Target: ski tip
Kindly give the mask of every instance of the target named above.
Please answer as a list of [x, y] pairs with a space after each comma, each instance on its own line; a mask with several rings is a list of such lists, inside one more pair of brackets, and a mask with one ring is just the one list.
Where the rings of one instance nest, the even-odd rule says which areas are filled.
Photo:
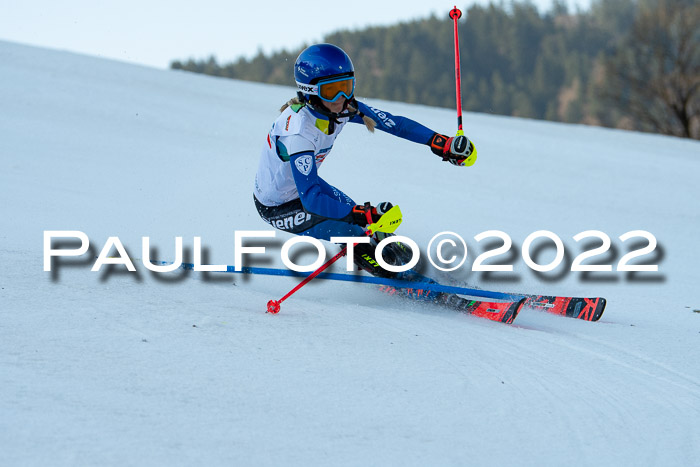
[[591, 321], [598, 321], [602, 315], [606, 307], [607, 301], [606, 299], [601, 297], [597, 299], [597, 303], [593, 314], [591, 318]]
[[599, 297], [594, 298], [584, 298], [573, 300], [569, 306], [573, 313], [570, 315], [567, 309], [567, 316], [593, 322], [598, 321], [604, 312], [607, 302], [605, 298]]

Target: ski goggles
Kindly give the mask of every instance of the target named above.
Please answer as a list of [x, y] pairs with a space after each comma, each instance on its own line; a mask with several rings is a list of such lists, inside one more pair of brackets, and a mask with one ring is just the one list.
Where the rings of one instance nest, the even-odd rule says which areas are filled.
[[354, 93], [355, 82], [355, 78], [346, 76], [319, 82], [318, 84], [312, 85], [296, 82], [297, 86], [302, 92], [318, 96], [322, 100], [328, 102], [335, 102], [341, 95], [347, 99], [351, 99]]

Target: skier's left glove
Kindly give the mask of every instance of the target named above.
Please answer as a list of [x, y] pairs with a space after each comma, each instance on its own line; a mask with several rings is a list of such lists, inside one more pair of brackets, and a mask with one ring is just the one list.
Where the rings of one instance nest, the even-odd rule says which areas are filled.
[[447, 161], [454, 165], [461, 166], [472, 166], [476, 160], [476, 150], [474, 145], [466, 136], [462, 135], [452, 137], [448, 137], [441, 134], [435, 133], [432, 137], [429, 142], [432, 152], [441, 157], [443, 161]]

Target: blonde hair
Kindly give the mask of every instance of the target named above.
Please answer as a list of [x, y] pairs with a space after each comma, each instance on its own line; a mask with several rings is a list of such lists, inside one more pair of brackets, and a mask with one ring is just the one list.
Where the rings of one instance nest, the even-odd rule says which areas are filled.
[[[360, 115], [366, 127], [370, 132], [374, 132], [376, 125], [376, 121], [359, 111], [352, 105], [348, 103], [348, 110], [351, 112], [358, 112], [358, 115]], [[295, 96], [287, 102], [281, 106], [280, 111], [281, 113], [289, 107], [298, 106], [300, 107], [306, 105], [302, 100]]]

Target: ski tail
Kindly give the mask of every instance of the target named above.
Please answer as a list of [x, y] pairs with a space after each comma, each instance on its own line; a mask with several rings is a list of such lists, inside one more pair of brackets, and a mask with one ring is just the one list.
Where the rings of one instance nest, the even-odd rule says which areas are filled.
[[592, 298], [572, 297], [566, 297], [539, 295], [527, 295], [525, 301], [525, 306], [541, 311], [545, 311], [554, 314], [589, 321], [598, 321], [604, 312], [607, 302], [605, 298], [599, 297]]

